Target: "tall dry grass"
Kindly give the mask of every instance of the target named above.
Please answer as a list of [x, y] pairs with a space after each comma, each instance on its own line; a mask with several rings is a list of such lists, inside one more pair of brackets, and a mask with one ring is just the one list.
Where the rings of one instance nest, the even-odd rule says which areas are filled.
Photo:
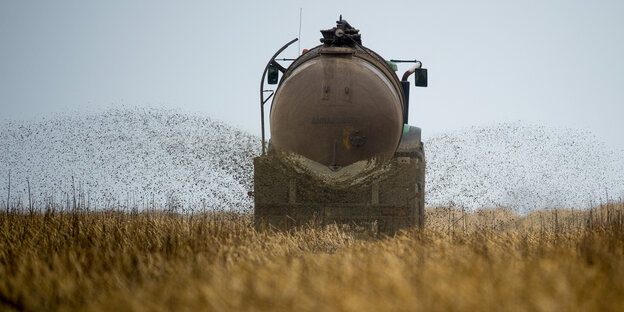
[[177, 214], [172, 212], [59, 212], [0, 212], [0, 310], [50, 311], [54, 310], [213, 311], [497, 311], [575, 311], [620, 310], [624, 305], [624, 229], [622, 217], [624, 204], [604, 206], [592, 211], [544, 211], [521, 217], [504, 210], [487, 210], [471, 213], [442, 208], [429, 210], [427, 229], [407, 231], [391, 238], [360, 239], [335, 227], [302, 229], [288, 233], [254, 231], [249, 216], [230, 213]]

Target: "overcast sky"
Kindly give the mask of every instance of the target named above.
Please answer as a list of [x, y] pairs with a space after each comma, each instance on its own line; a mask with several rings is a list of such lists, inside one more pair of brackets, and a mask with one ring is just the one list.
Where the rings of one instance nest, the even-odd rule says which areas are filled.
[[[31, 119], [69, 111], [92, 111], [121, 106], [151, 106], [184, 109], [226, 121], [259, 135], [259, 79], [269, 57], [285, 43], [298, 36], [299, 8], [303, 8], [301, 49], [319, 45], [320, 29], [332, 28], [340, 14], [362, 33], [363, 44], [387, 58], [420, 59], [429, 71], [429, 88], [411, 88], [410, 124], [420, 126], [425, 135], [476, 125], [488, 125], [496, 122], [513, 121], [586, 129], [615, 148], [624, 149], [624, 1], [618, 1], [348, 1], [230, 1], [226, 3], [202, 1], [23, 1], [0, 0], [0, 119]], [[283, 56], [294, 58], [298, 53], [296, 43]], [[408, 68], [399, 66], [399, 75]]]

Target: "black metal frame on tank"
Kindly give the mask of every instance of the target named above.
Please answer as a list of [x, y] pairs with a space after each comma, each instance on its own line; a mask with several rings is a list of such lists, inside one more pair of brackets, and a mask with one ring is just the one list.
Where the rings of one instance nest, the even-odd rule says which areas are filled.
[[[287, 48], [291, 45], [300, 39], [296, 38], [287, 43], [274, 54], [269, 61], [266, 66], [263, 72], [260, 84], [260, 97], [261, 119], [262, 146], [262, 154], [264, 155], [266, 152], [265, 131], [264, 118], [264, 107], [265, 103], [269, 101], [275, 93], [275, 90], [265, 90], [264, 87], [266, 75], [270, 67], [274, 64], [276, 57], [280, 54]], [[264, 95], [265, 92], [271, 92], [269, 96], [265, 100]], [[283, 59], [285, 61], [289, 61], [293, 59]]]

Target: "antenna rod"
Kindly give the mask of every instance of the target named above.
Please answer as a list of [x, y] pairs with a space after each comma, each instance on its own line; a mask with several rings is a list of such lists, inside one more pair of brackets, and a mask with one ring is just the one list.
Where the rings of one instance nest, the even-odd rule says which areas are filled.
[[297, 58], [301, 52], [300, 44], [301, 42], [301, 35], [302, 17], [302, 8], [300, 8], [300, 19], [299, 24], [298, 47]]

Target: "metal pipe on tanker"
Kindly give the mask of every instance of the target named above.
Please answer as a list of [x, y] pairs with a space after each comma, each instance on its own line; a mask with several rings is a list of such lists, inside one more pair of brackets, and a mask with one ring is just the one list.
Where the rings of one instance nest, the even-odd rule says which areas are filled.
[[422, 67], [422, 64], [419, 60], [413, 67], [407, 70], [404, 74], [402, 78], [402, 81], [407, 81], [408, 77], [416, 71], [416, 69], [418, 69]]

